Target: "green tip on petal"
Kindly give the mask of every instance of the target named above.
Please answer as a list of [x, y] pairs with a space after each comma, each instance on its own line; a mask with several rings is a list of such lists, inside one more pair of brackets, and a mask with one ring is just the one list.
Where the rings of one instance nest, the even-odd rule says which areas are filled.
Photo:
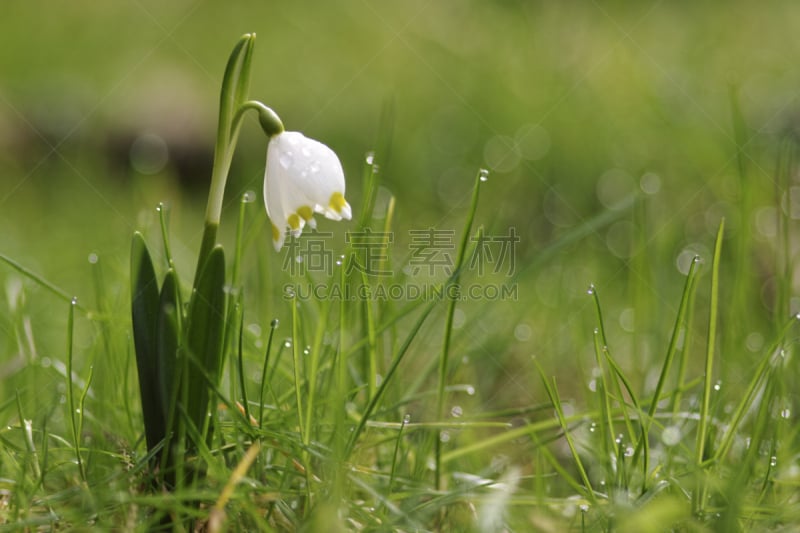
[[331, 209], [338, 213], [341, 213], [343, 209], [347, 204], [346, 200], [341, 192], [335, 191], [331, 196], [329, 201], [329, 205]]
[[277, 226], [273, 224], [271, 225], [272, 231], [272, 238], [274, 241], [278, 241], [280, 239], [281, 233]]
[[297, 213], [292, 213], [287, 219], [288, 224], [292, 230], [296, 230], [300, 229], [300, 218]]
[[301, 207], [297, 209], [297, 214], [301, 217], [307, 222], [311, 220], [313, 216], [313, 210], [308, 206], [301, 206]]

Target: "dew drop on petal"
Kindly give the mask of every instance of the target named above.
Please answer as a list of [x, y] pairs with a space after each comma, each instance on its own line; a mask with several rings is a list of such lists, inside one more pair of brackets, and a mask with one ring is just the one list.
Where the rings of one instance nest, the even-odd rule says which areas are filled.
[[315, 161], [312, 161], [309, 167], [310, 172], [313, 174], [319, 173], [320, 169], [320, 164], [318, 161], [314, 160]]

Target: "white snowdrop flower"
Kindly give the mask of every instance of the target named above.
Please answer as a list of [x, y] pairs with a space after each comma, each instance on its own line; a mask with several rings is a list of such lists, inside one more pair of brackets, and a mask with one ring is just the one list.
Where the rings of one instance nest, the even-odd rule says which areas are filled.
[[267, 213], [271, 221], [273, 242], [276, 252], [280, 250], [285, 240], [286, 228], [294, 237], [299, 237], [305, 225], [317, 227], [312, 214], [319, 213], [332, 220], [351, 219], [353, 210], [345, 199], [345, 181], [342, 166], [337, 156], [329, 147], [298, 132], [284, 131], [271, 136], [268, 146], [264, 186], [264, 196]]

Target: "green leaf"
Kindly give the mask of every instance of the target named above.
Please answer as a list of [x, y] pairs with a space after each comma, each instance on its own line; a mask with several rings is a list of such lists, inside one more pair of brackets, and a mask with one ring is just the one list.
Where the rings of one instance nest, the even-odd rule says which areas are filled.
[[161, 291], [156, 328], [157, 371], [158, 383], [158, 395], [165, 421], [170, 420], [169, 408], [173, 394], [178, 385], [175, 380], [177, 357], [178, 341], [180, 337], [180, 309], [177, 279], [175, 271], [171, 269], [167, 271]]
[[186, 410], [190, 419], [201, 432], [205, 434], [205, 430], [209, 405], [209, 385], [217, 386], [222, 367], [223, 344], [225, 324], [225, 306], [226, 300], [224, 291], [225, 277], [225, 262], [223, 248], [218, 245], [211, 251], [196, 283], [196, 287], [191, 299], [187, 323], [187, 333], [186, 344], [190, 361], [186, 377], [188, 390]]
[[157, 320], [159, 308], [159, 291], [152, 260], [143, 237], [140, 233], [136, 232], [133, 237], [131, 252], [131, 301], [133, 333], [146, 438], [148, 450], [152, 450], [164, 437], [164, 415], [159, 401], [158, 386], [158, 365], [156, 345], [157, 332]]

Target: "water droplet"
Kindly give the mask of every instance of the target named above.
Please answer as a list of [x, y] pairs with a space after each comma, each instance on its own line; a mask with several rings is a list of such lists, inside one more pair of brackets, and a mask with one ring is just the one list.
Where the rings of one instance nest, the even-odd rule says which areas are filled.
[[519, 323], [514, 329], [514, 336], [518, 341], [523, 342], [530, 340], [532, 336], [532, 329], [529, 325], [524, 323]]
[[640, 187], [643, 192], [648, 195], [655, 195], [660, 191], [661, 187], [661, 181], [660, 177], [656, 174], [652, 172], [646, 172], [640, 179]]
[[590, 432], [594, 433], [596, 430], [596, 423], [593, 422], [590, 426], [589, 429]]
[[592, 284], [590, 284], [587, 290], [587, 294], [592, 295], [596, 294], [595, 293], [595, 286]]
[[634, 448], [630, 446], [626, 447], [624, 454], [627, 457], [632, 457], [634, 453]]
[[367, 164], [369, 165], [373, 165], [374, 161], [374, 157], [375, 155], [373, 151], [370, 151], [366, 153], [365, 159]]
[[78, 304], [78, 300], [77, 296], [73, 296], [71, 300], [71, 305], [76, 306]]
[[284, 342], [284, 347], [289, 348], [292, 346], [292, 342], [291, 339], [286, 339]]
[[284, 168], [288, 169], [292, 166], [293, 162], [293, 155], [291, 150], [280, 155], [279, 160], [280, 165]]
[[622, 439], [623, 439], [622, 435], [620, 435], [615, 439], [615, 443], [619, 445], [620, 444], [622, 443]]
[[471, 396], [475, 394], [475, 389], [473, 386], [469, 385], [466, 388], [466, 393]]
[[682, 440], [682, 435], [679, 427], [675, 426], [666, 426], [663, 431], [661, 437], [662, 442], [667, 446], [673, 446], [678, 444]]
[[588, 512], [589, 508], [589, 505], [587, 504], [581, 504], [579, 507], [582, 513], [584, 513]]
[[341, 266], [342, 265], [342, 261], [340, 260], [336, 260], [335, 263], [337, 266]]
[[479, 180], [482, 182], [487, 182], [489, 173], [488, 169], [482, 168], [479, 171]]
[[276, 329], [279, 325], [279, 320], [276, 318], [271, 321], [270, 325], [272, 329]]
[[791, 412], [789, 408], [784, 408], [780, 413], [781, 418], [787, 419], [791, 417]]
[[42, 368], [49, 368], [52, 364], [52, 360], [48, 357], [43, 357], [41, 360], [40, 365], [41, 363]]
[[310, 172], [313, 174], [319, 173], [320, 169], [320, 164], [318, 161], [314, 160], [315, 161], [312, 161], [309, 167]]
[[462, 408], [459, 406], [453, 406], [451, 410], [451, 416], [455, 418], [461, 417], [463, 413]]
[[97, 264], [99, 260], [99, 256], [95, 253], [93, 252], [88, 255], [88, 260], [90, 264]]
[[294, 258], [295, 262], [299, 264], [299, 263], [303, 263], [304, 259], [303, 256], [301, 256], [299, 255]]
[[775, 456], [771, 456], [770, 461], [770, 466], [773, 467], [777, 466], [777, 457]]
[[409, 414], [405, 414], [403, 418], [403, 425], [405, 425], [409, 423], [411, 419], [411, 415]]
[[441, 431], [439, 437], [440, 437], [440, 441], [443, 443], [449, 442], [451, 437], [449, 432], [447, 431]]
[[242, 202], [245, 203], [250, 203], [254, 202], [256, 197], [256, 193], [254, 191], [248, 190], [243, 194], [242, 198]]
[[715, 391], [719, 391], [721, 388], [721, 381], [717, 381], [714, 385], [713, 387]]
[[163, 203], [159, 203], [156, 207], [156, 211], [160, 213], [161, 212], [163, 207]]
[[596, 392], [597, 388], [597, 381], [594, 379], [592, 379], [587, 385], [590, 391], [595, 392]]
[[250, 323], [247, 327], [248, 332], [252, 334], [252, 335], [256, 337], [260, 337], [262, 333], [262, 331], [260, 325], [255, 323]]

